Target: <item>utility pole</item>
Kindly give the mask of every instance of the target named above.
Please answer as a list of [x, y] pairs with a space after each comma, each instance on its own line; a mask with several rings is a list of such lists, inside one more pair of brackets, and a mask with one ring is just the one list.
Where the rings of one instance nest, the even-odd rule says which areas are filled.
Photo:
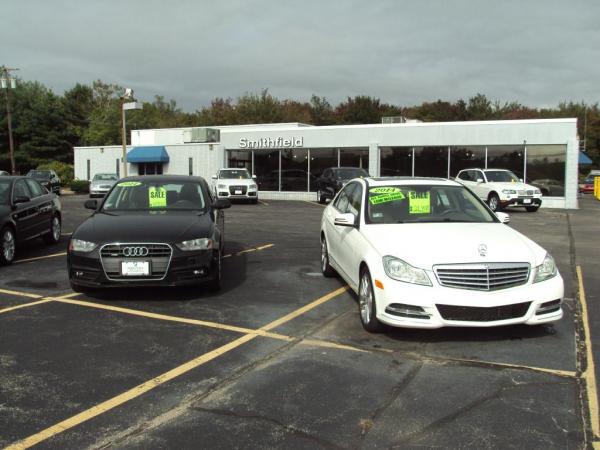
[[8, 68], [4, 66], [0, 66], [0, 81], [2, 88], [6, 88], [6, 106], [8, 127], [9, 143], [9, 156], [11, 164], [11, 174], [15, 174], [16, 172], [14, 154], [14, 145], [12, 131], [12, 119], [11, 112], [10, 89], [16, 89], [16, 82], [15, 78], [11, 76], [10, 72], [20, 70], [17, 68]]

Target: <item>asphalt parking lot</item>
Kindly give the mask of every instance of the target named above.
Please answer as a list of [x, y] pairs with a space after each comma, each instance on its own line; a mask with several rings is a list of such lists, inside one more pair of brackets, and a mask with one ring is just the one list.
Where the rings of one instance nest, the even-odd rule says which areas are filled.
[[541, 210], [533, 214], [510, 209], [511, 226], [537, 241], [554, 255], [565, 282], [565, 318], [552, 326], [425, 330], [388, 329], [377, 335], [367, 334], [360, 325], [356, 300], [340, 279], [320, 276], [318, 231], [323, 206], [310, 202], [265, 201], [257, 205], [236, 204], [226, 212], [226, 244], [223, 289], [216, 294], [200, 289], [113, 290], [94, 296], [75, 294], [68, 287], [65, 251], [69, 234], [89, 213], [81, 196], [63, 196], [63, 239], [56, 246], [32, 245], [19, 249], [15, 265], [0, 268], [0, 447], [24, 448], [35, 445], [41, 448], [351, 448], [599, 448], [596, 382], [593, 361], [600, 361], [600, 345], [590, 346], [600, 334], [599, 202], [587, 196], [578, 211]]

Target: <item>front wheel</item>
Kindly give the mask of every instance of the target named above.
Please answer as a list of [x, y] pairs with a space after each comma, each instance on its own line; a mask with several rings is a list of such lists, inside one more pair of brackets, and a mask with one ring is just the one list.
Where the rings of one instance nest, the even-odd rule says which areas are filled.
[[363, 328], [369, 332], [374, 333], [381, 331], [382, 325], [376, 317], [377, 312], [375, 298], [370, 273], [368, 269], [364, 269], [361, 274], [359, 285], [359, 312], [361, 321]]
[[51, 245], [58, 243], [60, 239], [61, 235], [61, 223], [60, 218], [56, 215], [54, 215], [51, 222], [51, 227], [49, 232], [43, 236], [44, 242]]
[[221, 251], [217, 251], [217, 257], [215, 263], [216, 265], [214, 279], [209, 282], [208, 286], [209, 290], [214, 291], [216, 291], [220, 290], [221, 286], [221, 266], [222, 264]]
[[319, 203], [322, 204], [326, 204], [326, 197], [324, 192], [320, 189], [317, 192], [317, 198]]
[[500, 204], [498, 195], [495, 193], [491, 193], [488, 198], [488, 205], [491, 210], [495, 212], [499, 210], [500, 208]]
[[324, 236], [321, 243], [321, 266], [322, 274], [326, 277], [333, 277], [335, 274], [335, 270], [331, 266], [329, 262], [328, 249], [327, 242]]
[[536, 212], [539, 208], [539, 206], [527, 206], [526, 209], [527, 212]]
[[1, 238], [0, 259], [0, 265], [6, 265], [10, 264], [14, 261], [16, 245], [14, 231], [9, 227], [5, 227], [0, 234]]

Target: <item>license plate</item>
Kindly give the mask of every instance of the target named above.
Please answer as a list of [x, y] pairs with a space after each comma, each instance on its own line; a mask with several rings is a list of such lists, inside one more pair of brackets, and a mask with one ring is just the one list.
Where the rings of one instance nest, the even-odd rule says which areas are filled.
[[524, 204], [529, 204], [533, 201], [530, 199], [525, 199], [523, 200]]
[[235, 190], [235, 195], [241, 195], [242, 193], [242, 191], [240, 190]]
[[121, 274], [124, 276], [146, 276], [150, 275], [150, 265], [149, 261], [121, 261]]

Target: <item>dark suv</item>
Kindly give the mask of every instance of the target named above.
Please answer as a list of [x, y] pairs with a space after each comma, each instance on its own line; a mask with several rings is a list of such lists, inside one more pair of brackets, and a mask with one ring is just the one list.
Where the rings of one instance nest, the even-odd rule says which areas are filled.
[[350, 167], [332, 167], [324, 170], [320, 178], [319, 177], [316, 182], [318, 203], [326, 204], [327, 199], [333, 199], [336, 194], [343, 186], [349, 180], [360, 177], [368, 177], [369, 173], [364, 168]]
[[61, 181], [57, 174], [52, 170], [30, 170], [26, 176], [31, 177], [36, 180], [49, 191], [58, 195], [62, 194], [61, 193]]

